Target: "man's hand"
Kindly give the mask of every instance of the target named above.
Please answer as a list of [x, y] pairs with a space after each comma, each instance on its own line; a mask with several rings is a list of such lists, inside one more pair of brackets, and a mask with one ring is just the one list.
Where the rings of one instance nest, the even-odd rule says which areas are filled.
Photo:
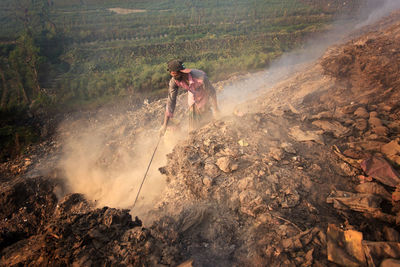
[[164, 121], [162, 126], [159, 131], [160, 137], [164, 136], [165, 132], [166, 132], [168, 123], [169, 123], [169, 119], [171, 119], [166, 115], [168, 114], [165, 114]]

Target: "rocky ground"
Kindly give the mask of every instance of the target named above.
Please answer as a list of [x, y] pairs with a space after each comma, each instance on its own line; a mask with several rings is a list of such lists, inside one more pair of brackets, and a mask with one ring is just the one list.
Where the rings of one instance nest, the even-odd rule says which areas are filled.
[[[145, 214], [153, 219], [146, 225], [132, 211], [101, 206], [86, 195], [75, 193], [64, 179], [63, 169], [56, 163], [62, 156], [63, 139], [81, 132], [83, 128], [99, 127], [96, 119], [73, 120], [60, 128], [60, 137], [32, 149], [28, 155], [2, 165], [0, 193], [0, 265], [8, 266], [25, 265], [126, 266], [400, 266], [400, 54], [400, 11], [374, 25], [362, 29], [345, 43], [329, 48], [321, 58], [254, 99], [236, 106], [233, 114], [224, 116], [191, 133], [176, 145], [163, 166], [156, 166], [166, 182], [165, 188]], [[104, 168], [121, 169], [120, 163], [126, 153], [141, 154], [136, 148], [143, 135], [155, 134], [150, 130], [159, 127], [164, 108], [164, 100], [147, 104], [137, 111], [100, 111], [100, 116], [113, 123], [102, 124], [109, 136], [95, 161]], [[184, 105], [179, 104], [178, 114], [183, 114]], [[121, 142], [125, 150], [116, 150]]]

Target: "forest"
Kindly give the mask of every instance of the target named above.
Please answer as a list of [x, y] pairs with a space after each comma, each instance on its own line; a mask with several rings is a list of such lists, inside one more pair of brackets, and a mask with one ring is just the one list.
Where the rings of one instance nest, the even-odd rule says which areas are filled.
[[19, 153], [28, 145], [40, 139], [40, 131], [31, 121], [62, 112], [95, 108], [100, 105], [128, 97], [139, 100], [144, 98], [155, 99], [165, 96], [169, 75], [166, 69], [166, 62], [174, 57], [186, 61], [186, 67], [205, 70], [213, 82], [229, 78], [233, 74], [249, 72], [268, 67], [271, 61], [288, 51], [302, 47], [306, 38], [329, 29], [330, 25], [338, 16], [349, 19], [363, 0], [339, 1], [285, 0], [130, 0], [2, 0], [0, 4], [0, 19], [2, 26], [0, 30], [0, 131], [1, 160]]

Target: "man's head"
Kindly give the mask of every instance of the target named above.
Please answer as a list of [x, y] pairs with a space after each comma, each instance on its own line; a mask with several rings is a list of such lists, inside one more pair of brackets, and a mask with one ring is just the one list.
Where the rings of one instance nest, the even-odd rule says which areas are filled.
[[173, 60], [172, 60], [167, 63], [168, 65], [168, 69], [167, 69], [170, 73], [172, 77], [179, 81], [183, 79], [183, 78], [190, 70], [185, 68], [183, 62], [179, 60], [175, 59]]

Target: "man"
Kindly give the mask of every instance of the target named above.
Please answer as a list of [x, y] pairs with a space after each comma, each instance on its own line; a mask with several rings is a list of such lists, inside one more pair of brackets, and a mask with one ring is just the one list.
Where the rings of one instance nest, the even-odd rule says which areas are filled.
[[173, 115], [175, 108], [178, 91], [178, 87], [188, 91], [189, 121], [189, 129], [192, 130], [198, 128], [212, 116], [211, 107], [213, 110], [214, 114], [219, 113], [216, 96], [216, 91], [203, 71], [195, 69], [186, 69], [184, 66], [182, 61], [178, 60], [172, 60], [168, 62], [168, 70], [172, 77], [169, 83], [169, 89], [166, 110], [163, 125], [160, 132], [161, 136], [165, 133], [168, 123], [168, 122]]

